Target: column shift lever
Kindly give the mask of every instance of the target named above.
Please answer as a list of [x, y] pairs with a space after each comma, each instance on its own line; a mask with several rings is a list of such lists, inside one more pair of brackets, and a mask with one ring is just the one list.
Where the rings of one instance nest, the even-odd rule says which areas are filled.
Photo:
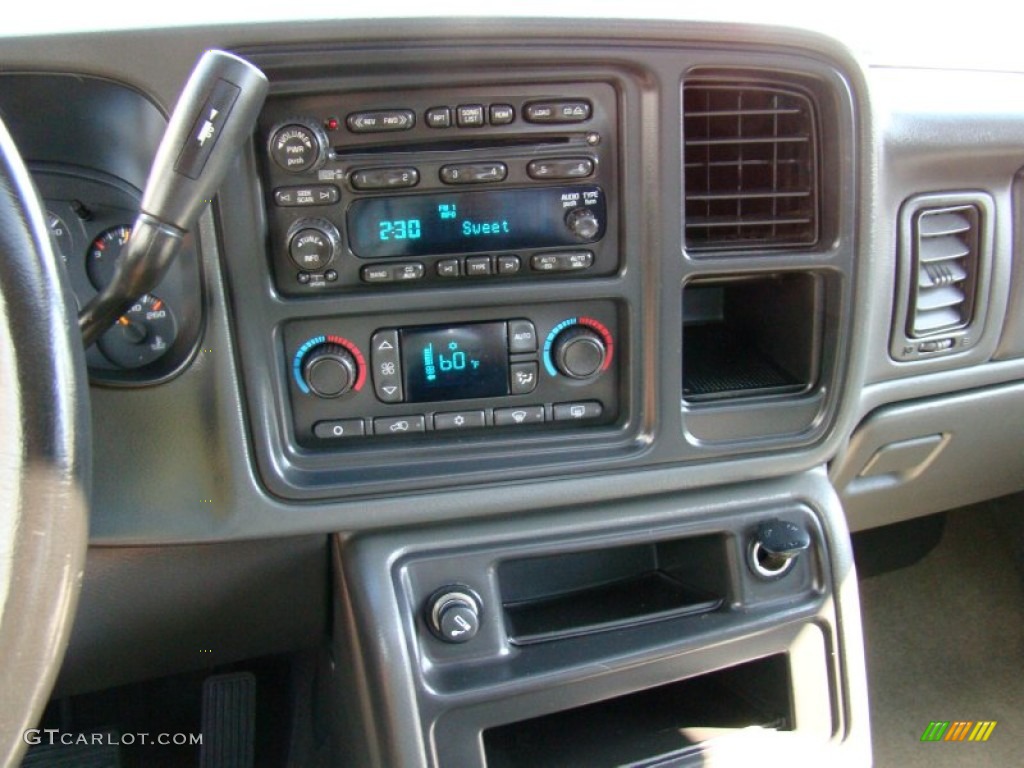
[[113, 279], [79, 314], [79, 324], [85, 346], [90, 346], [140, 296], [154, 289], [175, 257], [185, 235], [221, 184], [237, 150], [250, 134], [268, 89], [267, 78], [258, 68], [237, 56], [218, 50], [209, 50], [199, 60], [180, 96], [156, 155], [141, 202], [141, 210], [132, 228], [132, 234], [122, 253]]

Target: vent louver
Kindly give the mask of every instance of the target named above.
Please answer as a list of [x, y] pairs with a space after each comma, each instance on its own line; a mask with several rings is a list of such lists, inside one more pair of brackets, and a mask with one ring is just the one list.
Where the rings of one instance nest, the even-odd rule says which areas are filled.
[[964, 327], [970, 323], [972, 317], [980, 248], [980, 231], [979, 210], [972, 204], [952, 207], [918, 210], [913, 225], [914, 248], [911, 292], [907, 322], [907, 333], [912, 339]]
[[687, 248], [693, 251], [812, 246], [818, 238], [817, 126], [813, 101], [801, 90], [770, 84], [695, 83], [684, 86], [685, 231]]

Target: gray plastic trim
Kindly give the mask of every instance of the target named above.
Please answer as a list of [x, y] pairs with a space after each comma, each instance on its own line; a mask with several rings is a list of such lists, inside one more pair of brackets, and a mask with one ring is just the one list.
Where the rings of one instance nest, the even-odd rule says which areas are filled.
[[[855, 576], [842, 510], [822, 470], [780, 480], [729, 486], [719, 490], [667, 495], [622, 503], [552, 509], [511, 519], [482, 521], [477, 524], [340, 537], [334, 542], [340, 605], [336, 623], [336, 650], [349, 704], [336, 715], [357, 751], [345, 756], [348, 765], [482, 765], [478, 735], [483, 728], [577, 705], [718, 668], [790, 647], [801, 626], [817, 625], [828, 649], [833, 723], [825, 751], [845, 764], [868, 764], [867, 704]], [[588, 640], [559, 640], [526, 650], [509, 648], [503, 641], [491, 562], [524, 554], [595, 550], [604, 546], [719, 530], [742, 535], [758, 519], [796, 504], [815, 520], [813, 550], [822, 570], [809, 590], [795, 597], [788, 577], [768, 583], [752, 578], [740, 553], [726, 566], [741, 591], [731, 598], [747, 606], [739, 623], [721, 623], [730, 614], [709, 614], [698, 630], [680, 631], [686, 619], [622, 630]], [[448, 646], [437, 641], [423, 625], [420, 600], [443, 583], [466, 583], [481, 594], [484, 618], [480, 634], [464, 646]], [[821, 670], [804, 668], [797, 684], [820, 685]], [[794, 568], [795, 583], [807, 585], [807, 561]], [[801, 701], [821, 701], [821, 689], [808, 698]], [[707, 643], [704, 630], [716, 639]], [[376, 617], [371, 624], [358, 617]]]
[[167, 547], [91, 547], [88, 551], [78, 615], [56, 689], [57, 696], [70, 695], [178, 672], [203, 669], [249, 658], [315, 647], [322, 643], [327, 633], [329, 612], [327, 536], [310, 536], [265, 541]]
[[[875, 154], [870, 159], [873, 198], [871, 232], [864, 245], [864, 259], [869, 261], [872, 274], [871, 289], [858, 293], [858, 303], [867, 311], [858, 338], [868, 356], [867, 383], [872, 383], [984, 365], [994, 354], [1006, 311], [1010, 282], [1010, 266], [1013, 237], [1010, 192], [1014, 176], [1024, 163], [1024, 145], [1019, 138], [1024, 106], [1007, 104], [1005, 95], [1024, 88], [1024, 74], [888, 68], [875, 67], [867, 73], [874, 114]], [[904, 201], [918, 194], [955, 192], [974, 189], [990, 196], [993, 202], [992, 230], [993, 252], [987, 322], [977, 343], [965, 353], [906, 362], [894, 362], [889, 354], [892, 323], [896, 315], [899, 213]], [[888, 403], [907, 397], [893, 394], [881, 396]]]
[[1024, 168], [1015, 177], [1012, 196], [1013, 210], [1013, 251], [1010, 294], [1006, 321], [995, 359], [1024, 358]]
[[[849, 450], [832, 466], [831, 475], [841, 496], [852, 531], [859, 530], [945, 510], [1024, 489], [1024, 436], [1017, 415], [1024, 413], [1024, 381], [1012, 384], [884, 407], [871, 414], [852, 436]], [[870, 472], [872, 458], [881, 450], [923, 438], [934, 442], [929, 454], [912, 466], [881, 473]], [[942, 438], [936, 447], [933, 438], [937, 435]]]
[[[820, 430], [804, 447], [785, 451], [764, 441], [742, 458], [709, 466], [701, 461], [679, 464], [683, 431], [667, 427], [679, 414], [678, 354], [665, 330], [680, 326], [678, 303], [646, 301], [638, 305], [637, 324], [653, 330], [638, 341], [637, 354], [655, 363], [645, 374], [635, 460], [588, 464], [570, 479], [559, 469], [528, 482], [493, 474], [486, 485], [420, 494], [309, 504], [284, 503], [268, 494], [253, 472], [253, 435], [280, 429], [273, 413], [261, 410], [250, 432], [241, 418], [245, 405], [238, 380], [235, 343], [248, 329], [230, 330], [216, 233], [207, 219], [199, 230], [207, 288], [208, 321], [199, 356], [180, 377], [155, 389], [135, 392], [92, 391], [98, 450], [95, 512], [91, 521], [93, 542], [122, 544], [224, 540], [496, 515], [573, 500], [583, 503], [791, 473], [820, 464], [835, 452], [849, 428], [857, 402], [845, 392], [855, 392], [861, 379], [857, 346], [850, 346], [840, 354], [849, 362], [836, 393], [833, 429]], [[449, 56], [470, 41], [486, 44], [500, 63], [500, 42], [521, 41], [534, 52], [553, 42], [564, 56], [585, 56], [598, 48], [612, 63], [638, 73], [637, 108], [641, 117], [634, 145], [653, 158], [649, 180], [636, 204], [657, 214], [637, 217], [638, 222], [662, 221], [665, 226], [641, 228], [646, 253], [679, 253], [678, 182], [659, 172], [679, 158], [678, 89], [680, 74], [689, 65], [770, 65], [837, 79], [836, 97], [862, 147], [871, 141], [864, 120], [866, 103], [850, 104], [851, 93], [863, 93], [862, 69], [835, 41], [809, 33], [724, 25], [636, 22], [574, 22], [574, 41], [566, 41], [562, 26], [522, 19], [481, 25], [468, 22], [320, 22], [313, 24], [236, 26], [61, 36], [61, 45], [43, 47], [30, 38], [6, 40], [1, 65], [25, 70], [78, 71], [119, 78], [128, 73], [132, 83], [163, 105], [173, 104], [191, 62], [207, 47], [274, 45], [310, 49], [309, 40], [365, 44], [383, 41], [441, 41]], [[676, 298], [685, 270], [670, 256], [663, 256], [636, 279], [649, 294], [669, 284]], [[263, 226], [258, 213], [231, 203], [224, 208], [226, 221], [242, 217]], [[788, 269], [813, 268], [818, 261], [813, 253], [786, 257]], [[729, 269], [747, 273], [764, 268], [755, 258], [729, 260]], [[851, 176], [850, 205], [870, 206], [870, 198]], [[637, 69], [635, 54], [642, 50], [664, 62], [656, 68]], [[842, 158], [856, 169], [853, 134]], [[132, 447], [135, 433], [155, 436], [149, 445]], [[846, 247], [852, 255], [860, 234], [852, 229]], [[702, 260], [702, 265], [721, 271], [719, 259]], [[240, 163], [233, 172], [236, 179], [247, 172]], [[691, 458], [710, 458], [706, 447]], [[659, 102], [659, 89], [674, 99]], [[465, 294], [468, 304], [484, 298]], [[695, 54], [683, 60], [681, 49]]]

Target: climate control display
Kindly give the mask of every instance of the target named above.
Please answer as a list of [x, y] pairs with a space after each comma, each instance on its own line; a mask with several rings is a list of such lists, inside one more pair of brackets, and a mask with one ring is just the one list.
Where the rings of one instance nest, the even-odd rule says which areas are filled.
[[509, 391], [509, 362], [505, 322], [462, 325], [451, 327], [430, 327], [403, 330], [400, 335], [406, 396], [407, 402], [430, 402], [506, 395]]

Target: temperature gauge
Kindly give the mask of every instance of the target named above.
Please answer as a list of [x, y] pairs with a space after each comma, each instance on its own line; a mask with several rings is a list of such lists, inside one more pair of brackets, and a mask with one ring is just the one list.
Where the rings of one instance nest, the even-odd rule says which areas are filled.
[[162, 300], [152, 295], [145, 295], [128, 310], [98, 341], [99, 350], [113, 363], [125, 369], [139, 368], [157, 360], [167, 352], [177, 338], [177, 324], [172, 311]]
[[93, 285], [97, 290], [101, 290], [110, 283], [113, 278], [121, 252], [131, 236], [131, 228], [127, 225], [119, 225], [106, 230], [99, 235], [92, 243], [87, 254], [87, 260], [86, 267], [88, 275]]

